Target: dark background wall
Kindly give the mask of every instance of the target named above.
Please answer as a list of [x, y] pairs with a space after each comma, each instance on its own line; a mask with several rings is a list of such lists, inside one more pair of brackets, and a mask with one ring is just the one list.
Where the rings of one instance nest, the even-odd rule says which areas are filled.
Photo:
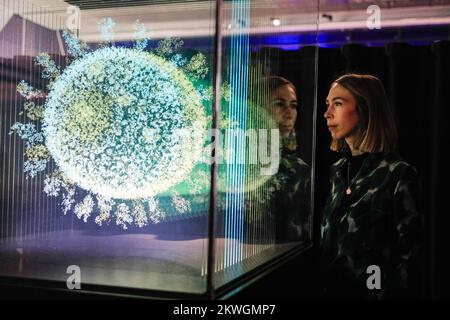
[[[306, 46], [297, 51], [284, 51], [280, 49], [264, 49], [272, 51], [271, 55], [279, 57], [279, 64], [274, 72], [291, 80], [297, 85], [300, 107], [297, 128], [299, 145], [307, 150], [311, 150], [310, 132], [313, 124], [308, 121], [313, 110], [316, 91], [314, 86], [315, 72], [317, 72], [316, 159], [314, 243], [317, 247], [320, 235], [321, 212], [329, 190], [328, 168], [339, 158], [338, 154], [329, 150], [330, 138], [323, 115], [325, 111], [325, 101], [330, 84], [340, 75], [347, 72], [370, 73], [380, 78], [384, 83], [390, 102], [395, 114], [399, 132], [398, 153], [408, 162], [415, 166], [421, 177], [423, 190], [422, 194], [421, 209], [425, 219], [425, 248], [424, 285], [423, 296], [427, 298], [449, 298], [450, 294], [447, 289], [450, 279], [448, 272], [450, 265], [447, 258], [448, 228], [450, 220], [446, 196], [449, 157], [445, 149], [449, 145], [448, 122], [450, 82], [450, 41], [439, 41], [431, 45], [417, 46], [404, 43], [389, 43], [382, 47], [369, 47], [358, 44], [346, 44], [338, 48], [320, 48], [313, 46]], [[272, 286], [282, 283], [283, 274], [295, 274], [300, 267], [311, 275], [314, 271], [314, 258], [310, 257], [310, 264], [304, 264], [304, 256], [291, 263], [292, 271], [286, 270], [272, 276]], [[291, 285], [292, 289], [299, 286], [315, 292], [317, 278], [300, 275]], [[264, 288], [257, 288], [251, 294], [264, 293]], [[318, 50], [318, 70], [315, 69], [316, 50]], [[280, 291], [290, 292], [287, 287]], [[287, 297], [295, 297], [286, 293]]]

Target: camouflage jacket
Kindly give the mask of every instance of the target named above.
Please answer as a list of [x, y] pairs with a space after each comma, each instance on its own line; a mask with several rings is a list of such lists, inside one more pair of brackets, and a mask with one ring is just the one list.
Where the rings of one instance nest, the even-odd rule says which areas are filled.
[[308, 240], [310, 237], [310, 199], [311, 173], [310, 166], [301, 159], [297, 151], [284, 148], [282, 151], [278, 173], [272, 177], [271, 186], [272, 194], [269, 211], [276, 224], [276, 238], [280, 241], [289, 241]]
[[[277, 172], [268, 179], [258, 190], [250, 192], [245, 195], [245, 203], [247, 216], [245, 220], [253, 226], [249, 229], [259, 228], [259, 225], [263, 227], [264, 231], [255, 233], [262, 235], [264, 241], [273, 236], [276, 242], [289, 242], [310, 239], [310, 199], [311, 173], [310, 166], [301, 159], [297, 150], [293, 150], [283, 147], [281, 150], [279, 167]], [[267, 221], [274, 228], [270, 232], [267, 228]], [[256, 211], [258, 214], [251, 214]]]
[[[330, 169], [331, 193], [325, 206], [321, 230], [321, 251], [323, 260], [326, 292], [330, 297], [365, 298], [389, 298], [404, 297], [411, 292], [417, 282], [418, 258], [421, 247], [422, 218], [419, 213], [418, 204], [420, 193], [420, 184], [416, 170], [393, 153], [375, 153], [369, 155], [364, 161], [359, 171], [350, 183], [352, 191], [350, 195], [345, 195], [347, 164], [348, 160], [344, 158], [335, 163]], [[379, 266], [381, 273], [381, 289], [369, 290], [367, 282], [370, 275], [367, 268], [372, 265]]]

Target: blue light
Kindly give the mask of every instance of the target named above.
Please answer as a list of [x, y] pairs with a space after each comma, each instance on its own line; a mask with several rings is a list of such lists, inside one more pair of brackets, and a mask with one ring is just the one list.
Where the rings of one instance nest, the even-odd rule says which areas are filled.
[[[225, 231], [226, 244], [224, 253], [225, 257], [225, 267], [230, 266], [237, 262], [242, 260], [243, 254], [241, 245], [233, 245], [230, 240], [232, 239], [242, 242], [244, 233], [244, 194], [246, 179], [245, 164], [242, 164], [246, 154], [246, 135], [233, 136], [233, 130], [237, 129], [246, 130], [247, 126], [247, 114], [248, 74], [250, 47], [248, 28], [250, 24], [250, 4], [248, 0], [243, 1], [233, 2], [232, 19], [232, 25], [238, 26], [238, 32], [231, 36], [230, 43], [231, 42], [230, 78], [231, 94], [229, 105], [229, 113], [228, 117], [230, 121], [227, 130], [227, 150], [232, 150], [233, 154], [227, 153], [227, 190], [232, 190], [226, 194]], [[238, 123], [237, 128], [232, 123]]]

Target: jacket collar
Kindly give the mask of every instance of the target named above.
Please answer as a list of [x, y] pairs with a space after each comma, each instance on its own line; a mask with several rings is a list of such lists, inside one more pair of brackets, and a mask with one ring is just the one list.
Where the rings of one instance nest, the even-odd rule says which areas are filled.
[[[382, 160], [387, 158], [391, 154], [389, 153], [379, 152], [381, 153], [370, 153], [363, 162], [361, 166], [360, 170], [357, 174], [357, 176], [364, 174], [373, 170], [377, 167]], [[331, 167], [331, 173], [336, 176], [341, 177], [341, 172], [347, 165], [349, 161], [348, 157], [343, 157]]]

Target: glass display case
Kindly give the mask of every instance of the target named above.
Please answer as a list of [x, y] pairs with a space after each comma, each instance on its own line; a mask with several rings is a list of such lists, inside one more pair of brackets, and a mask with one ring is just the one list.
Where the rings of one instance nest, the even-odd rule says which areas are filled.
[[286, 256], [299, 254], [312, 244], [314, 135], [315, 130], [316, 50], [313, 45], [300, 55], [298, 47], [284, 46], [284, 39], [292, 36], [299, 19], [310, 28], [311, 38], [307, 44], [315, 45], [317, 1], [242, 0], [238, 1], [66, 1], [0, 0], [0, 175], [0, 277], [9, 281], [35, 281], [65, 290], [78, 289], [161, 297], [216, 297], [223, 296]]

